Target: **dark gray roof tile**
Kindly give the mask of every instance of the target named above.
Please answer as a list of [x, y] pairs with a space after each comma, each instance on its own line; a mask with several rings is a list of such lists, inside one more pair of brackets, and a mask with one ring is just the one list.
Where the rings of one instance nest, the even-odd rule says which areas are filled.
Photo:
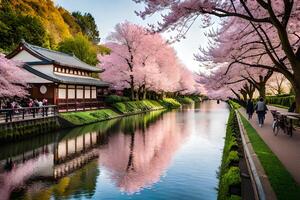
[[70, 84], [86, 85], [90, 85], [104, 87], [108, 87], [109, 85], [109, 83], [101, 81], [101, 80], [93, 78], [85, 78], [66, 76], [58, 75], [52, 72], [39, 71], [38, 68], [32, 68], [32, 67], [28, 65], [24, 65], [24, 69], [44, 79], [55, 82], [59, 83]]
[[101, 72], [102, 70], [97, 67], [89, 65], [85, 63], [76, 57], [68, 54], [52, 50], [44, 48], [23, 42], [26, 48], [41, 56], [50, 62], [54, 62], [60, 65], [65, 66], [72, 68], [80, 69], [89, 71], [94, 72]]

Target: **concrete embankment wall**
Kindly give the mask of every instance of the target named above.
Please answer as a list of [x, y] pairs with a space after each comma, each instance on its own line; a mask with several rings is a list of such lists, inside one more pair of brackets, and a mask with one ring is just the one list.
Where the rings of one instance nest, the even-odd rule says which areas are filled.
[[58, 117], [54, 116], [50, 116], [52, 117], [47, 117], [43, 118], [26, 120], [22, 121], [12, 122], [0, 124], [0, 142], [13, 141], [17, 140], [22, 138], [29, 137], [45, 133], [57, 130], [60, 126], [59, 127]]

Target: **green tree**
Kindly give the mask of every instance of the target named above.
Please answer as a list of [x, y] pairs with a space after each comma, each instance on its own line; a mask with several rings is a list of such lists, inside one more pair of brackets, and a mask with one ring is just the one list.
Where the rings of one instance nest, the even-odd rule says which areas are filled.
[[31, 16], [27, 15], [23, 15], [12, 10], [9, 4], [3, 3], [0, 8], [0, 47], [3, 51], [8, 52], [10, 51], [23, 39], [30, 43], [41, 46], [46, 46], [47, 42], [47, 34], [41, 22], [38, 18]]
[[73, 54], [78, 58], [83, 61], [91, 65], [95, 65], [98, 63], [97, 56], [97, 49], [95, 45], [93, 45], [93, 43], [89, 41], [87, 37], [80, 34], [78, 34], [73, 38], [69, 38], [59, 43], [58, 48], [59, 51], [64, 52], [69, 54]]
[[77, 22], [81, 28], [82, 31], [84, 35], [86, 35], [89, 39], [91, 41], [95, 44], [97, 44], [100, 42], [100, 38], [98, 29], [94, 18], [90, 13], [86, 13], [82, 14], [81, 12], [73, 12], [72, 14], [76, 19]]

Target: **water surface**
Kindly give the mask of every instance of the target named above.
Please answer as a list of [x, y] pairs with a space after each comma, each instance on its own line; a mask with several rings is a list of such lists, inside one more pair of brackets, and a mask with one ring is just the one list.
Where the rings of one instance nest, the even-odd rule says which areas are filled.
[[226, 103], [217, 104], [213, 101], [207, 101], [197, 105], [192, 105], [179, 110], [167, 111], [157, 111], [94, 124], [56, 133], [49, 134], [26, 141], [12, 144], [8, 144], [0, 146], [0, 199], [118, 199], [122, 200], [129, 199], [189, 199], [216, 199], [217, 195], [216, 188], [218, 184], [217, 173], [221, 161], [227, 117], [229, 113]]

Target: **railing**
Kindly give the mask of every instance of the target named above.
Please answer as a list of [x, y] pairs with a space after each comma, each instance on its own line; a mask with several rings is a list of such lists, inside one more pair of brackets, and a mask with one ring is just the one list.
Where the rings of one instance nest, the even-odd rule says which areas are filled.
[[18, 121], [27, 120], [38, 118], [43, 118], [52, 116], [56, 116], [58, 112], [57, 106], [55, 105], [48, 105], [50, 106], [34, 107], [28, 107], [9, 109], [0, 109], [0, 123], [14, 122]]
[[67, 101], [63, 99], [58, 99], [58, 107], [59, 111], [63, 112], [64, 111], [71, 111], [84, 110], [88, 110], [96, 108], [100, 108], [106, 105], [103, 103], [105, 102], [94, 99], [88, 100], [69, 100]]

